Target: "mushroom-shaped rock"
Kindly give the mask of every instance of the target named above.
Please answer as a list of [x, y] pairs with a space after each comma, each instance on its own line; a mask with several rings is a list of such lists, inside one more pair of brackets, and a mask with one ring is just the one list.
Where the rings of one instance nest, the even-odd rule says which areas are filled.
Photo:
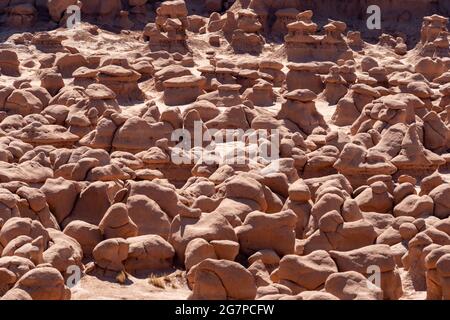
[[176, 216], [172, 222], [169, 239], [169, 241], [173, 246], [180, 261], [184, 261], [186, 247], [190, 241], [196, 238], [202, 238], [208, 241], [217, 240], [229, 240], [237, 242], [237, 237], [234, 230], [226, 218], [219, 214], [203, 213], [199, 218], [192, 217]]
[[295, 124], [305, 133], [309, 135], [318, 127], [325, 129], [329, 129], [322, 115], [317, 111], [314, 100], [316, 99], [317, 95], [313, 92], [307, 89], [297, 89], [284, 95], [286, 102], [282, 104], [281, 108], [276, 117], [278, 120], [286, 119], [291, 121]]
[[434, 153], [429, 150], [425, 149], [418, 136], [416, 124], [410, 125], [404, 137], [401, 145], [401, 149], [397, 156], [390, 161], [400, 170], [423, 170], [435, 171], [437, 167], [445, 163], [445, 160], [440, 156]]
[[386, 174], [393, 174], [398, 170], [383, 154], [379, 154], [366, 149], [362, 146], [357, 145], [353, 143], [347, 143], [344, 147], [333, 167], [348, 178], [354, 185], [358, 186], [364, 184], [364, 180], [373, 175]]
[[183, 105], [191, 103], [196, 101], [197, 97], [203, 93], [203, 89], [206, 83], [205, 77], [190, 75], [174, 78], [164, 81], [163, 85], [164, 87], [164, 94], [163, 98], [165, 104], [170, 106], [179, 105]]
[[98, 79], [99, 83], [104, 85], [109, 88], [117, 95], [118, 99], [133, 100], [137, 100], [142, 99], [144, 95], [138, 85], [137, 81], [141, 78], [141, 74], [135, 71], [130, 69], [126, 69], [123, 67], [115, 65], [107, 65], [98, 69]]
[[20, 75], [20, 62], [17, 54], [14, 50], [2, 49], [4, 50], [0, 50], [0, 68], [2, 72], [2, 74], [9, 76], [13, 76], [15, 77]]

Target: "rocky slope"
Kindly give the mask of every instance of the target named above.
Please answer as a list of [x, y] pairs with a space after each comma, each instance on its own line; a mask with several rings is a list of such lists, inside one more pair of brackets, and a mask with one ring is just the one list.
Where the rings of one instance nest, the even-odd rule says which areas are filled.
[[[450, 225], [450, 54], [447, 1], [414, 1], [401, 7], [386, 1], [380, 4], [385, 15], [376, 44], [364, 41], [375, 36], [364, 31], [365, 2], [354, 1], [338, 7], [337, 1], [237, 1], [228, 10], [222, 1], [166, 1], [158, 4], [145, 1], [82, 1], [82, 23], [67, 29], [67, 5], [76, 5], [77, 1], [0, 1], [3, 22], [25, 28], [2, 30], [0, 49], [0, 299], [281, 299], [286, 300], [335, 299], [449, 299]], [[325, 20], [328, 8], [335, 8], [333, 20]]]

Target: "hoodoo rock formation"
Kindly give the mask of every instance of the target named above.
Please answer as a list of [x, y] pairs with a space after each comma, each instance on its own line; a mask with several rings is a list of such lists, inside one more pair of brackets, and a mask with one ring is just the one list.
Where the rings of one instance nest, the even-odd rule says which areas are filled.
[[156, 50], [174, 51], [187, 50], [187, 36], [186, 32], [189, 22], [187, 18], [188, 12], [185, 4], [183, 0], [165, 1], [156, 11], [157, 16], [154, 23], [147, 24], [143, 31], [144, 38], [149, 40], [149, 44], [152, 50], [158, 51]]
[[338, 59], [347, 58], [350, 53], [348, 46], [343, 37], [343, 33], [345, 32], [347, 27], [345, 23], [337, 21], [331, 21], [323, 27], [326, 35], [316, 35], [319, 26], [312, 21], [313, 12], [310, 10], [302, 12], [297, 15], [297, 21], [291, 23], [287, 25], [288, 33], [284, 38], [288, 59], [292, 61], [337, 61]]
[[[366, 299], [371, 300], [450, 299], [450, 87], [449, 0], [372, 1], [381, 8], [381, 30], [367, 29], [367, 1], [222, 0], [118, 1], [53, 0], [49, 1], [0, 1], [0, 300], [132, 299], [333, 300]], [[72, 26], [74, 12], [80, 9], [81, 21]], [[73, 282], [73, 271], [81, 277]]]

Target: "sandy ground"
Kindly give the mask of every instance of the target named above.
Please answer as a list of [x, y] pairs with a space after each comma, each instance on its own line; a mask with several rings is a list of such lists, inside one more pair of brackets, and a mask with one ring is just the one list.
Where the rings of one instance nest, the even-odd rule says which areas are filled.
[[[130, 276], [125, 284], [120, 284], [113, 279], [101, 279], [97, 277], [88, 275], [84, 276], [77, 285], [71, 288], [73, 300], [184, 300], [188, 298], [191, 292], [188, 288], [186, 281], [182, 273], [176, 272], [177, 276], [169, 276], [161, 278], [166, 287], [162, 288], [150, 283], [148, 278], [144, 279], [140, 279]], [[424, 300], [426, 297], [426, 291], [416, 291], [413, 287], [408, 274], [402, 267], [399, 270], [402, 280], [403, 289], [404, 293], [400, 300]]]
[[[81, 278], [80, 282], [71, 289], [73, 300], [183, 300], [187, 299], [191, 292], [188, 288], [183, 274], [176, 272], [177, 273], [160, 278], [156, 281], [152, 282], [149, 278], [139, 279], [129, 275], [125, 284], [121, 284], [113, 279], [102, 279], [95, 276], [87, 275]], [[164, 286], [162, 289], [160, 286]]]

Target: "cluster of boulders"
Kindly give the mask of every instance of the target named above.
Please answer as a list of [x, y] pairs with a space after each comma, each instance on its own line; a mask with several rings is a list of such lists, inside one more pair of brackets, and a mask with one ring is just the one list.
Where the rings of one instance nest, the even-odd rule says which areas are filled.
[[[267, 20], [252, 0], [248, 9], [231, 10], [221, 17], [216, 11], [206, 22], [189, 15], [184, 0], [164, 1], [156, 11], [156, 20], [145, 27], [143, 51], [112, 54], [96, 54], [64, 44], [67, 39], [62, 30], [11, 36], [11, 47], [0, 51], [0, 299], [71, 299], [70, 280], [74, 270], [114, 282], [182, 269], [193, 299], [242, 299], [321, 300], [354, 299], [392, 300], [408, 298], [412, 292], [426, 292], [427, 299], [450, 299], [450, 183], [448, 179], [450, 150], [450, 59], [442, 52], [448, 19], [438, 16], [425, 17], [421, 42], [414, 50], [404, 52], [404, 43], [383, 34], [377, 47], [396, 56], [395, 60], [364, 56], [364, 50], [371, 49], [356, 32], [344, 36], [346, 23], [331, 20], [323, 28], [325, 34], [317, 34], [318, 26], [312, 22], [313, 12], [278, 7], [273, 29], [285, 36], [285, 59], [270, 59], [263, 55]], [[233, 53], [262, 54], [258, 58], [245, 55], [230, 60], [210, 48], [219, 46], [214, 36], [230, 43]], [[205, 63], [195, 63], [200, 52], [192, 52], [188, 37], [202, 36], [204, 46], [207, 32], [210, 47], [202, 51]], [[79, 30], [95, 39], [102, 31], [97, 28], [81, 26]], [[219, 1], [205, 1], [210, 9], [224, 5]], [[31, 59], [22, 51], [11, 48], [27, 45]], [[146, 1], [129, 1], [136, 7], [143, 7]], [[65, 10], [55, 8], [51, 11], [55, 18]], [[191, 135], [174, 137], [174, 133], [183, 130]], [[270, 157], [258, 152], [270, 148]]]
[[[299, 62], [314, 61], [335, 61], [348, 58], [352, 55], [349, 45], [343, 35], [348, 27], [344, 22], [331, 20], [323, 28], [326, 34], [322, 35], [316, 34], [318, 30], [318, 25], [312, 22], [313, 11], [309, 10], [301, 12], [293, 8], [276, 11], [277, 19], [273, 27], [273, 36], [285, 34], [284, 39], [288, 60]], [[220, 37], [224, 37], [236, 53], [248, 53], [254, 55], [260, 54], [264, 48], [265, 42], [262, 32], [268, 27], [267, 14], [251, 7], [234, 11], [229, 11], [221, 17], [218, 13], [212, 13], [206, 26], [199, 28], [200, 33], [209, 33], [210, 43], [214, 46], [221, 46]]]
[[41, 1], [37, 0], [17, 1], [11, 1], [7, 0], [0, 3], [0, 23], [6, 26], [20, 29], [32, 27], [40, 23], [45, 22], [52, 27], [66, 24], [68, 18], [77, 11], [83, 16], [83, 21], [94, 21], [100, 24], [122, 28], [130, 28], [137, 24], [141, 24], [146, 23], [148, 17], [152, 15], [155, 3], [147, 0], [128, 0], [124, 1], [116, 0], [49, 0]]

